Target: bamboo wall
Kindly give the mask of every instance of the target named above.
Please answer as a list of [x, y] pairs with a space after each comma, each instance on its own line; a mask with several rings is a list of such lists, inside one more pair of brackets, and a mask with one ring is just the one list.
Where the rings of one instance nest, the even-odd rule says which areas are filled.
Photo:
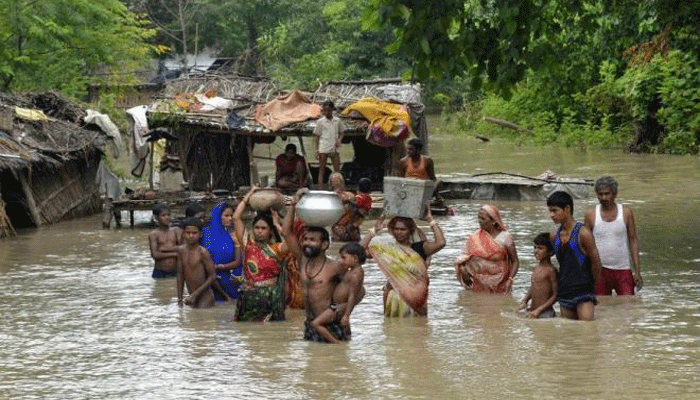
[[100, 158], [99, 152], [95, 151], [90, 154], [86, 153], [84, 158], [70, 160], [56, 167], [43, 166], [32, 168], [29, 183], [41, 224], [54, 223], [63, 220], [94, 214], [101, 211], [101, 203], [98, 188], [95, 182], [95, 177]]

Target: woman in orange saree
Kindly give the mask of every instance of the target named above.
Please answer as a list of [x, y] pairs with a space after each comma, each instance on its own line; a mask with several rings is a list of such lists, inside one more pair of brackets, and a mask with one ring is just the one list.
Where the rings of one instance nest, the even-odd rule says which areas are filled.
[[514, 277], [519, 267], [519, 262], [513, 239], [502, 220], [496, 205], [483, 205], [478, 214], [480, 229], [473, 233], [467, 238], [463, 254], [454, 261], [457, 278], [464, 287], [475, 292], [498, 293], [507, 293], [511, 291]]

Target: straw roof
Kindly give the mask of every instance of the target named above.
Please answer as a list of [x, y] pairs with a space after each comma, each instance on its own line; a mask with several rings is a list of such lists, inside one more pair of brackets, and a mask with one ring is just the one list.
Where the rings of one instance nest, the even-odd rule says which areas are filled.
[[[102, 150], [105, 144], [105, 135], [100, 131], [86, 129], [81, 126], [85, 112], [82, 108], [53, 92], [36, 94], [12, 95], [0, 92], [0, 169], [10, 169], [15, 170], [29, 167], [34, 163], [45, 163], [51, 165], [57, 165], [67, 160], [80, 156], [84, 151], [97, 149]], [[37, 120], [20, 117], [16, 112], [16, 107], [42, 111], [48, 118]]]
[[[161, 94], [162, 99], [154, 103], [151, 113], [173, 113], [172, 100], [180, 93], [204, 93], [208, 91], [215, 91], [216, 95], [233, 101], [233, 110], [239, 116], [245, 119], [245, 124], [237, 129], [229, 129], [226, 122], [230, 110], [220, 110], [204, 113], [177, 111], [183, 117], [179, 122], [222, 130], [235, 130], [258, 135], [278, 135], [311, 134], [315, 125], [315, 121], [308, 121], [291, 124], [274, 133], [255, 121], [255, 107], [270, 101], [289, 92], [281, 89], [270, 79], [259, 77], [247, 77], [235, 75], [204, 74], [176, 79], [169, 83]], [[424, 110], [420, 95], [421, 87], [416, 83], [404, 83], [398, 78], [366, 81], [334, 81], [326, 83], [313, 92], [303, 92], [312, 102], [321, 103], [326, 100], [332, 100], [339, 110], [363, 98], [370, 97], [407, 104], [414, 111], [422, 114]], [[367, 121], [359, 118], [344, 118], [346, 132], [364, 132], [367, 128]]]

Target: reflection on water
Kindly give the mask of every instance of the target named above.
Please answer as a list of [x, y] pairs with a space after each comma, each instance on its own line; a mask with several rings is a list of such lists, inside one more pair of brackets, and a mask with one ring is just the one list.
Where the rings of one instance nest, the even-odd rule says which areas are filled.
[[[464, 292], [454, 278], [452, 259], [460, 253], [466, 233], [477, 228], [476, 213], [482, 204], [465, 200], [453, 203], [458, 215], [438, 218], [449, 245], [432, 259], [428, 319], [384, 320], [381, 310], [381, 286], [384, 280], [374, 264], [366, 265], [366, 296], [352, 316], [353, 341], [335, 347], [302, 341], [303, 311], [289, 311], [287, 322], [260, 324], [233, 323], [231, 306], [225, 303], [207, 311], [176, 307], [175, 280], [151, 280], [146, 229], [101, 230], [98, 216], [34, 230], [0, 242], [0, 297], [2, 323], [0, 327], [0, 398], [273, 398], [558, 398], [696, 398], [700, 368], [700, 264], [697, 211], [700, 194], [697, 158], [598, 152], [592, 154], [570, 149], [525, 148], [497, 141], [485, 144], [473, 139], [436, 136], [430, 145], [438, 173], [447, 177], [480, 169], [536, 175], [547, 169], [570, 177], [594, 177], [609, 173], [620, 179], [620, 199], [634, 208], [639, 231], [645, 287], [634, 301], [606, 297], [596, 309], [596, 322], [584, 323], [562, 320], [524, 320], [512, 312], [525, 293], [534, 261], [531, 240], [539, 232], [555, 229], [540, 202], [507, 202], [498, 205], [515, 239], [522, 264], [511, 296], [485, 296]], [[596, 201], [576, 201], [576, 217]], [[146, 221], [151, 217], [144, 211], [136, 219]], [[338, 244], [332, 245], [331, 255], [336, 256]]]

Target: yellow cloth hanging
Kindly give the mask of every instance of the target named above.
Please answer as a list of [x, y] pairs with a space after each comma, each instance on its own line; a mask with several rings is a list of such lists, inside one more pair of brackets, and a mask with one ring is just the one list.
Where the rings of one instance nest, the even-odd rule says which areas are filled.
[[384, 101], [374, 98], [365, 98], [352, 104], [343, 110], [342, 115], [347, 115], [352, 111], [356, 111], [369, 121], [371, 125], [379, 125], [388, 136], [392, 136], [400, 132], [399, 125], [399, 121], [401, 121], [411, 128], [411, 118], [404, 105]]

